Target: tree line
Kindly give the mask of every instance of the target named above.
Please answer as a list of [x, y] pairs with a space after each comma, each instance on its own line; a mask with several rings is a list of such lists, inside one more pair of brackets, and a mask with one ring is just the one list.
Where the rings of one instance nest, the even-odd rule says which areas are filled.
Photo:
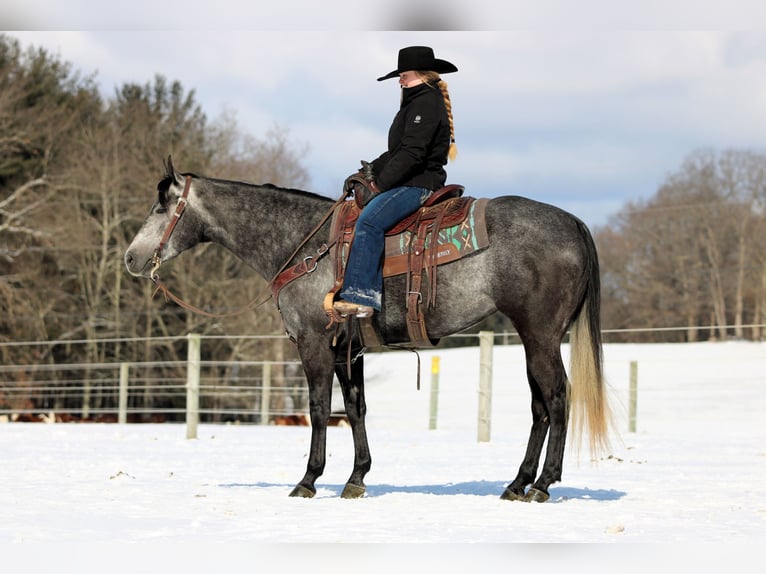
[[[225, 319], [215, 319], [188, 312], [155, 296], [152, 283], [128, 277], [121, 258], [156, 197], [156, 184], [164, 174], [162, 160], [172, 153], [186, 171], [290, 187], [306, 186], [309, 178], [301, 160], [306, 148], [291, 142], [285, 129], [273, 125], [261, 139], [241, 131], [231, 111], [211, 122], [195, 99], [195, 92], [158, 74], [147, 84], [125, 83], [110, 97], [101, 96], [95, 77], [83, 74], [42, 48], [22, 49], [16, 40], [0, 34], [0, 341], [82, 341], [86, 344], [22, 347], [0, 346], [0, 362], [5, 365], [185, 360], [186, 344], [170, 337], [181, 334], [284, 334], [274, 305], [265, 305]], [[186, 254], [178, 264], [163, 267], [163, 277], [179, 297], [218, 314], [267, 294], [266, 282], [226, 251], [212, 244]], [[285, 341], [244, 340], [237, 342], [213, 339], [205, 344], [203, 360], [245, 360], [267, 355], [278, 361], [290, 357], [291, 345]], [[46, 373], [0, 372], [0, 377], [32, 385]], [[62, 409], [72, 405], [56, 396], [41, 408]], [[170, 369], [159, 378], [177, 381], [180, 368]], [[99, 344], [99, 339], [130, 339], [134, 341]], [[168, 337], [165, 343], [148, 342], [153, 337]], [[220, 368], [220, 379], [226, 380], [226, 367]], [[85, 376], [97, 380], [97, 368]], [[278, 369], [271, 384], [280, 385]], [[146, 400], [150, 403], [155, 392], [148, 389]], [[89, 380], [76, 382], [88, 389]]]
[[[86, 341], [81, 345], [58, 344], [39, 347], [0, 346], [2, 364], [184, 360], [185, 342], [171, 341], [158, 345], [147, 340], [186, 333], [266, 335], [283, 334], [280, 317], [271, 304], [223, 319], [200, 316], [155, 297], [152, 283], [128, 277], [121, 258], [147, 212], [162, 174], [162, 159], [172, 153], [184, 171], [297, 188], [308, 186], [309, 176], [302, 162], [307, 147], [292, 142], [286, 129], [274, 125], [260, 138], [242, 131], [230, 111], [211, 121], [197, 102], [194, 91], [159, 74], [146, 84], [124, 83], [109, 98], [101, 95], [95, 75], [87, 75], [41, 48], [22, 49], [15, 39], [0, 33], [0, 341]], [[601, 260], [603, 329], [647, 331], [612, 334], [610, 340], [653, 341], [690, 341], [734, 337], [760, 340], [766, 304], [766, 257], [761, 249], [766, 231], [766, 156], [753, 150], [694, 151], [649, 199], [627, 205], [594, 233]], [[266, 282], [222, 248], [209, 244], [186, 254], [174, 264], [163, 268], [163, 277], [179, 296], [203, 308], [221, 313], [267, 295]], [[290, 343], [219, 339], [206, 344], [203, 357], [220, 361], [250, 359], [267, 354], [276, 361], [296, 357]], [[513, 330], [499, 318], [491, 317], [475, 329]], [[32, 380], [40, 374], [0, 373], [6, 379]], [[131, 340], [101, 345], [97, 341], [110, 338]], [[220, 378], [226, 380], [226, 367], [221, 367]], [[648, 329], [680, 328], [666, 332]]]
[[642, 333], [614, 335], [614, 340], [651, 341], [684, 341], [740, 339], [763, 340], [766, 313], [766, 154], [751, 150], [725, 150], [705, 149], [692, 152], [675, 172], [669, 174], [656, 193], [646, 200], [626, 205], [595, 233], [602, 269], [602, 310], [605, 327], [611, 329], [647, 329]]

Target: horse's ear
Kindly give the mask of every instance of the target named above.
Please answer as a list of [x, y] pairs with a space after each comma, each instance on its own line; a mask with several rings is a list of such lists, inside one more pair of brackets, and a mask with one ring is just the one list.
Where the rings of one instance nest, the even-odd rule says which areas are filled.
[[180, 178], [173, 165], [172, 156], [168, 155], [167, 161], [163, 161], [165, 169], [166, 176], [171, 178], [175, 181], [178, 181]]
[[169, 155], [168, 154], [168, 159], [166, 162], [163, 158], [162, 163], [162, 164], [165, 168], [165, 175], [168, 175], [172, 177], [174, 175], [175, 169], [173, 166], [173, 157]]

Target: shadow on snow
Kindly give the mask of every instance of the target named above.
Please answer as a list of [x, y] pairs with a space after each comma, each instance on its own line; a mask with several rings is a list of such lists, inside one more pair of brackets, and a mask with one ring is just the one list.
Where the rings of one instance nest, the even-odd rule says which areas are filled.
[[[468, 482], [420, 485], [394, 485], [384, 484], [368, 485], [366, 490], [365, 497], [376, 497], [398, 493], [439, 495], [453, 496], [458, 495], [491, 496], [499, 497], [505, 489], [507, 483], [500, 481], [470, 481]], [[549, 503], [555, 503], [570, 500], [584, 500], [607, 501], [622, 499], [627, 493], [616, 490], [612, 490], [565, 487], [554, 487], [549, 489], [550, 497]], [[224, 488], [282, 488], [292, 489], [293, 485], [260, 482], [258, 483], [241, 483], [219, 484]], [[345, 485], [317, 484], [317, 498], [340, 497]]]

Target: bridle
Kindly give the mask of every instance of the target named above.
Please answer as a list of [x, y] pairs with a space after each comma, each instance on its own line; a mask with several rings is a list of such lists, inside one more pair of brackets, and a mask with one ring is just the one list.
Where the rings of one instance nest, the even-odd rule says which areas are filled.
[[182, 307], [195, 313], [210, 317], [225, 317], [235, 315], [244, 312], [252, 303], [245, 308], [234, 312], [223, 314], [212, 314], [187, 303], [171, 292], [167, 286], [161, 280], [157, 272], [162, 263], [161, 259], [162, 253], [170, 238], [188, 203], [188, 197], [191, 185], [192, 177], [187, 175], [185, 181], [184, 190], [176, 205], [172, 218], [151, 258], [152, 266], [150, 273], [150, 278], [156, 287], [154, 294], [161, 290], [166, 300], [172, 300]]
[[152, 256], [151, 261], [153, 266], [150, 272], [150, 277], [156, 284], [160, 281], [157, 272], [161, 264], [161, 256], [164, 249], [184, 211], [188, 202], [188, 196], [190, 189], [192, 177], [187, 174], [183, 194], [179, 199], [177, 204], [171, 221], [167, 227], [159, 243]]

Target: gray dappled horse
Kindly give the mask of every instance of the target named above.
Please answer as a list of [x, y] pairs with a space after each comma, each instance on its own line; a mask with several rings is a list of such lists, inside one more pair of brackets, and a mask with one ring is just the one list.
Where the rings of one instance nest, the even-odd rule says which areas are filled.
[[[603, 380], [600, 323], [600, 287], [598, 258], [590, 232], [578, 218], [554, 206], [516, 196], [492, 198], [485, 209], [489, 247], [467, 257], [439, 267], [437, 305], [424, 311], [429, 336], [436, 339], [465, 330], [499, 310], [511, 320], [524, 346], [531, 396], [532, 423], [527, 449], [518, 473], [500, 497], [511, 500], [546, 501], [550, 484], [560, 481], [568, 424], [579, 442], [582, 431], [587, 431], [592, 452], [607, 445], [608, 409]], [[151, 278], [160, 264], [203, 242], [215, 242], [225, 247], [269, 281], [291, 260], [314, 257], [329, 235], [330, 222], [321, 223], [334, 201], [305, 191], [177, 173], [169, 157], [164, 178], [158, 183], [158, 199], [123, 257], [128, 271], [134, 276]], [[334, 283], [334, 268], [329, 258], [317, 258], [315, 271], [287, 284], [279, 294], [279, 307], [288, 336], [296, 343], [310, 392], [311, 447], [305, 475], [291, 492], [291, 496], [312, 497], [316, 493], [315, 482], [323, 472], [326, 460], [326, 432], [331, 410], [333, 375], [338, 377], [351, 427], [355, 453], [353, 469], [341, 496], [352, 499], [364, 495], [364, 478], [372, 466], [365, 424], [364, 358], [358, 336], [345, 329], [334, 342], [335, 330], [326, 328], [328, 318], [321, 302]], [[382, 311], [373, 318], [384, 344], [408, 341], [405, 304], [405, 280], [402, 274], [385, 280]], [[559, 347], [570, 328], [571, 360], [568, 380]], [[549, 440], [541, 473], [536, 475], [546, 436]], [[349, 344], [355, 358], [347, 370]], [[310, 235], [310, 239], [295, 254], [295, 250]]]

